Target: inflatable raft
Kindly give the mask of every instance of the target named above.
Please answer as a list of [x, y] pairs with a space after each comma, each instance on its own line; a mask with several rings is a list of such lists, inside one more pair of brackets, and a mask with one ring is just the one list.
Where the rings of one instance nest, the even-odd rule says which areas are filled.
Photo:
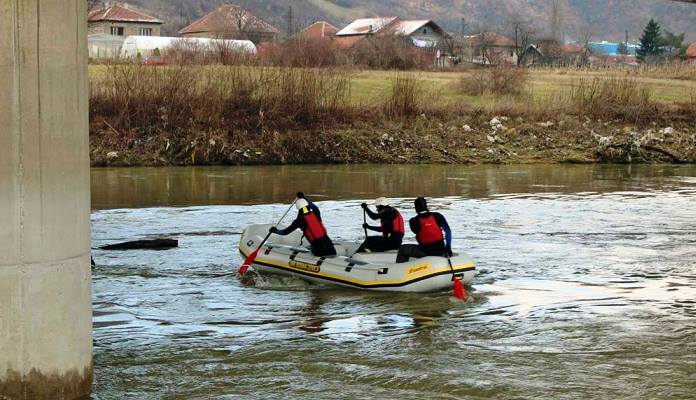
[[[385, 291], [420, 292], [447, 290], [452, 289], [452, 281], [455, 276], [461, 279], [464, 284], [471, 283], [475, 274], [475, 262], [465, 254], [455, 254], [450, 258], [451, 264], [446, 257], [428, 257], [417, 259], [413, 258], [407, 263], [396, 263], [396, 251], [380, 253], [354, 253], [361, 243], [336, 242], [337, 257], [315, 257], [309, 249], [307, 241], [299, 230], [287, 236], [272, 235], [260, 251], [251, 267], [263, 273], [293, 276], [312, 282], [322, 284], [331, 284], [350, 288]], [[246, 258], [263, 240], [272, 225], [252, 225], [243, 232], [239, 247], [242, 258]]]

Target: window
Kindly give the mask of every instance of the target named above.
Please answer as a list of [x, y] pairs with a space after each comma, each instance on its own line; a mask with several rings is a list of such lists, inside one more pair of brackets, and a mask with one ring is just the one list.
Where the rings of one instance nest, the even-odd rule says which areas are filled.
[[119, 36], [123, 36], [124, 34], [124, 27], [111, 26], [111, 35]]
[[427, 28], [423, 28], [423, 34], [426, 35], [427, 33]]
[[152, 28], [139, 28], [139, 35], [142, 36], [152, 36]]

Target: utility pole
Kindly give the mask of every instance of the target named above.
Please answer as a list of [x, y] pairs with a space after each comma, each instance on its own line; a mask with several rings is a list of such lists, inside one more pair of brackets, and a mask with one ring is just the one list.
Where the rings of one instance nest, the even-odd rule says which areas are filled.
[[288, 9], [287, 22], [287, 37], [289, 38], [293, 36], [294, 34], [294, 21], [293, 8], [291, 4]]
[[564, 40], [563, 23], [564, 23], [563, 17], [564, 11], [564, 7], [563, 0], [552, 0], [552, 4], [551, 31], [553, 39], [562, 44]]

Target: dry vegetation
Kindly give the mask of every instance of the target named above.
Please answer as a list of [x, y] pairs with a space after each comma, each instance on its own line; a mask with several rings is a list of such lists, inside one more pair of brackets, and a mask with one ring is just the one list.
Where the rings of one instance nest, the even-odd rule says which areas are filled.
[[529, 79], [529, 75], [528, 70], [521, 68], [516, 68], [504, 66], [500, 66], [488, 69], [480, 69], [469, 75], [464, 75], [460, 80], [461, 87], [465, 94], [476, 96], [487, 94], [502, 96], [506, 95], [511, 96], [519, 96], [526, 92]]
[[[347, 69], [252, 66], [223, 66], [177, 65], [154, 67], [127, 64], [104, 67], [92, 71], [91, 102], [92, 159], [95, 165], [151, 165], [337, 162], [567, 162], [630, 161], [692, 162], [696, 160], [696, 89], [691, 94], [664, 101], [662, 80], [657, 81], [658, 71], [547, 71], [545, 76], [538, 71], [496, 68], [458, 73], [367, 72]], [[539, 78], [553, 80], [556, 75], [567, 84], [539, 94]], [[680, 70], [678, 76], [688, 76], [688, 72]]]

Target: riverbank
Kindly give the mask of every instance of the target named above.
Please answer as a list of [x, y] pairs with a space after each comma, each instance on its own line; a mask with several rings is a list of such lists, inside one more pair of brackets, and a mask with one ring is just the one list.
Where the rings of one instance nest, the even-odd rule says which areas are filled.
[[129, 136], [125, 138], [105, 132], [91, 135], [91, 157], [93, 166], [238, 165], [325, 163], [545, 163], [645, 162], [696, 163], [696, 136], [688, 126], [637, 128], [615, 123], [589, 124], [570, 119], [539, 122], [501, 116], [490, 119], [471, 117], [445, 121], [423, 115], [409, 121], [392, 122], [376, 126], [363, 122], [356, 124], [287, 131], [263, 131], [257, 134], [236, 134], [223, 131], [193, 132], [186, 135], [166, 133]]
[[[614, 75], [601, 77], [595, 72], [574, 71], [565, 74], [553, 71], [512, 74], [500, 70], [505, 86], [490, 90], [479, 82], [498, 84], [499, 77], [485, 71], [457, 73], [409, 73], [234, 67], [187, 67], [153, 68], [134, 66], [116, 66], [92, 71], [91, 116], [91, 158], [93, 166], [223, 165], [325, 163], [428, 163], [643, 162], [696, 163], [696, 101], [694, 81], [669, 77]], [[480, 95], [471, 94], [471, 82]]]

